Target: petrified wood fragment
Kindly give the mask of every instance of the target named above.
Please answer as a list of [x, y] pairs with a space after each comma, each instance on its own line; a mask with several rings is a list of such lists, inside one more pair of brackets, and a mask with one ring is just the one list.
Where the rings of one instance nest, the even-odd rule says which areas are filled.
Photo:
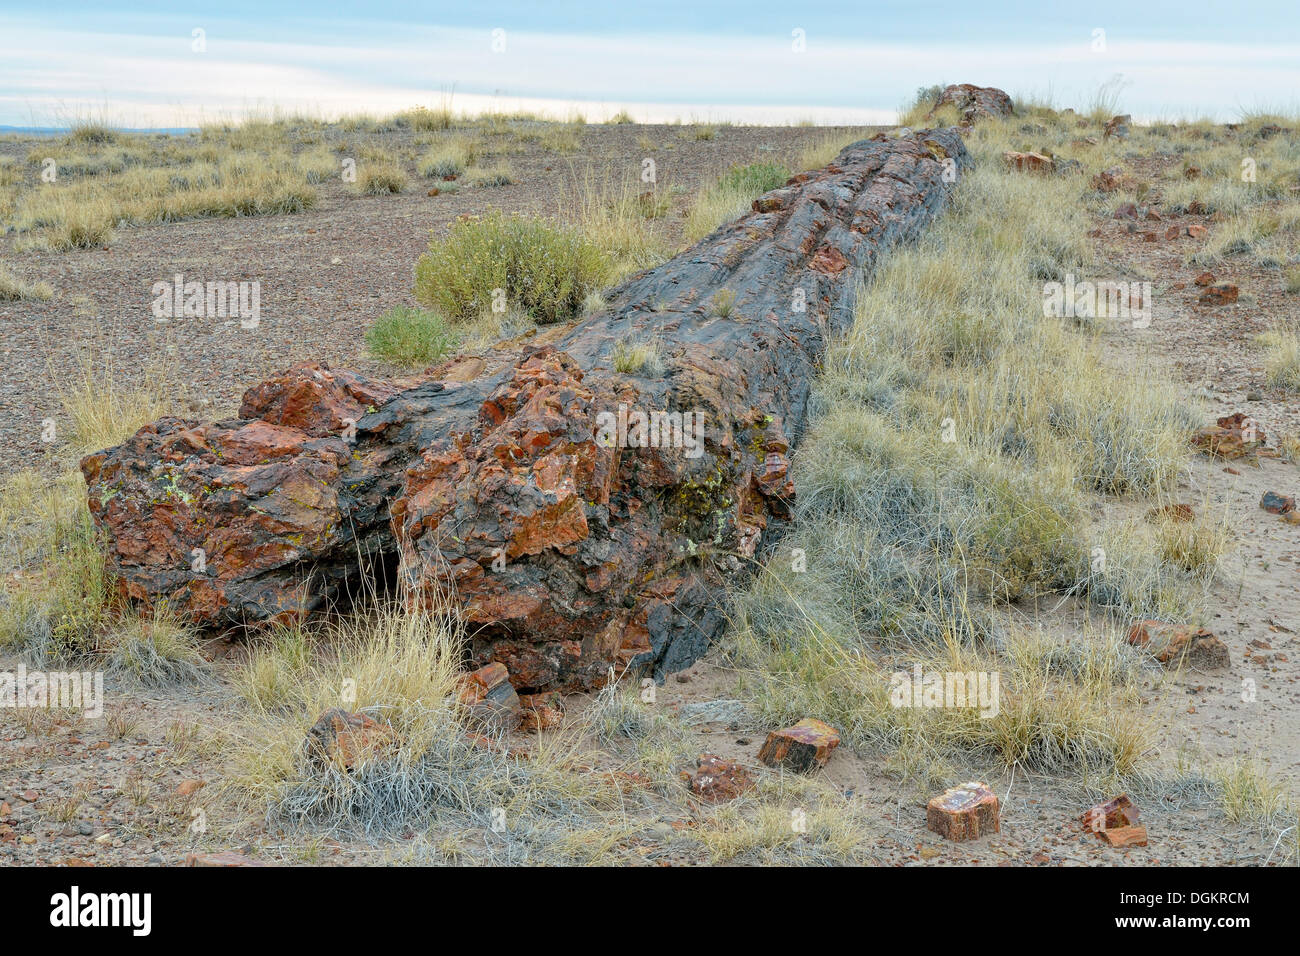
[[796, 772], [808, 772], [824, 766], [840, 742], [840, 735], [833, 727], [817, 719], [805, 718], [788, 728], [770, 732], [758, 755], [761, 762], [774, 767], [781, 766]]
[[927, 806], [927, 828], [946, 838], [955, 841], [975, 840], [985, 835], [1000, 831], [999, 803], [997, 797], [984, 783], [970, 782], [947, 790], [942, 794], [931, 799]]

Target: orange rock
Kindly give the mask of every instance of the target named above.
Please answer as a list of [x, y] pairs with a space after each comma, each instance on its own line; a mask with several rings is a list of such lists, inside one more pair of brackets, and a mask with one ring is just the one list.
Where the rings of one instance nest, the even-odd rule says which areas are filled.
[[562, 725], [564, 715], [560, 695], [553, 693], [522, 695], [519, 698], [523, 713], [520, 729], [530, 731], [548, 730]]
[[1053, 171], [1055, 165], [1052, 158], [1035, 152], [1027, 152], [1005, 151], [1002, 158], [1005, 164], [1010, 168], [1024, 172], [1040, 172], [1049, 173]]
[[1149, 522], [1158, 522], [1162, 520], [1168, 520], [1178, 523], [1183, 523], [1193, 521], [1195, 515], [1191, 505], [1184, 503], [1176, 503], [1149, 510], [1144, 517]]
[[963, 124], [970, 125], [981, 119], [1011, 115], [1013, 108], [1012, 99], [1003, 91], [996, 88], [984, 88], [969, 84], [948, 85], [940, 95], [930, 115], [945, 105], [953, 105], [961, 115]]
[[302, 750], [309, 761], [331, 763], [344, 769], [349, 769], [369, 757], [391, 748], [396, 744], [396, 735], [391, 726], [381, 724], [364, 714], [347, 712], [338, 707], [325, 711], [309, 731]]
[[1217, 306], [1231, 304], [1238, 300], [1239, 291], [1236, 285], [1226, 282], [1217, 282], [1205, 288], [1197, 300], [1200, 304]]
[[1226, 459], [1234, 459], [1255, 456], [1266, 440], [1264, 431], [1253, 418], [1243, 413], [1238, 412], [1231, 415], [1218, 418], [1215, 425], [1202, 427], [1193, 435], [1192, 444], [1211, 456]]
[[1112, 167], [1099, 173], [1092, 178], [1090, 185], [1092, 189], [1103, 192], [1112, 192], [1120, 188], [1122, 171], [1120, 167]]
[[1271, 491], [1266, 491], [1261, 498], [1259, 507], [1267, 512], [1272, 514], [1283, 515], [1295, 511], [1296, 504], [1294, 496], [1283, 496]]
[[1227, 646], [1211, 632], [1203, 628], [1192, 629], [1154, 620], [1145, 620], [1131, 626], [1126, 638], [1128, 644], [1145, 648], [1157, 661], [1167, 666], [1177, 666], [1185, 664], [1196, 669], [1210, 670], [1230, 666], [1230, 656]]
[[194, 779], [188, 779], [181, 782], [176, 791], [179, 796], [190, 796], [205, 786], [205, 781]]
[[1103, 136], [1106, 138], [1114, 137], [1118, 139], [1126, 139], [1129, 135], [1129, 125], [1131, 122], [1131, 116], [1126, 114], [1113, 117], [1105, 126]]
[[1194, 284], [1199, 287], [1205, 287], [1211, 285], [1216, 281], [1213, 273], [1207, 271], [1198, 275], [1194, 280]]
[[770, 732], [758, 755], [761, 761], [770, 766], [781, 766], [797, 772], [806, 772], [825, 765], [840, 742], [839, 733], [827, 723], [811, 718], [805, 718], [791, 727], [778, 731]]
[[697, 771], [693, 774], [683, 771], [681, 777], [693, 794], [708, 803], [719, 803], [735, 799], [754, 786], [754, 782], [748, 771], [738, 764], [720, 758], [706, 752], [697, 759]]
[[1096, 832], [1115, 828], [1135, 826], [1139, 822], [1140, 812], [1126, 793], [1090, 808], [1079, 818], [1086, 829]]
[[503, 663], [493, 662], [460, 678], [459, 698], [468, 708], [471, 720], [485, 729], [496, 730], [512, 730], [518, 726], [523, 717], [520, 699], [509, 679], [509, 671]]
[[1187, 226], [1187, 233], [1191, 238], [1202, 239], [1208, 235], [1208, 231], [1207, 227], [1195, 224]]
[[927, 805], [927, 828], [948, 839], [958, 841], [974, 840], [990, 833], [1000, 832], [999, 798], [984, 784], [979, 782], [968, 782], [931, 799]]
[[1136, 826], [1127, 826], [1098, 831], [1099, 837], [1112, 847], [1140, 846], [1144, 847], [1148, 845], [1146, 826], [1138, 825]]

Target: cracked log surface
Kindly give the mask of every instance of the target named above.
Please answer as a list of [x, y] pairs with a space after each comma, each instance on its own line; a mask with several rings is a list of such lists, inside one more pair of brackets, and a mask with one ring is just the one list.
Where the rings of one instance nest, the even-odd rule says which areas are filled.
[[[337, 597], [380, 559], [399, 556], [406, 600], [425, 603], [451, 587], [463, 611], [475, 662], [502, 661], [520, 690], [595, 688], [612, 668], [650, 666], [658, 677], [691, 663], [725, 627], [724, 583], [780, 531], [794, 494], [788, 458], [804, 427], [810, 390], [828, 341], [851, 326], [856, 284], [892, 246], [915, 238], [945, 203], [952, 171], [970, 163], [955, 129], [850, 145], [827, 168], [800, 175], [754, 202], [754, 211], [610, 293], [602, 312], [472, 356], [460, 356], [413, 378], [382, 382], [318, 364], [299, 365], [246, 392], [238, 419], [209, 423], [164, 417], [121, 445], [83, 459], [91, 513], [105, 539], [108, 569], [125, 597], [148, 606], [164, 601], [202, 626], [303, 617]], [[616, 345], [656, 341], [661, 365], [623, 374], [615, 370]], [[663, 428], [652, 447], [636, 425], [654, 412]]]

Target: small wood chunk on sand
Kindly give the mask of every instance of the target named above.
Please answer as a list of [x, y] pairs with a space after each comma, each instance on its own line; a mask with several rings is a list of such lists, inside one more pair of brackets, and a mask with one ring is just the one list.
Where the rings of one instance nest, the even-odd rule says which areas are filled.
[[999, 802], [996, 796], [983, 782], [969, 782], [947, 790], [942, 794], [931, 799], [927, 806], [927, 828], [947, 839], [959, 842], [978, 839], [987, 834], [1000, 832]]
[[758, 755], [761, 761], [770, 766], [780, 766], [796, 772], [806, 772], [825, 766], [833, 750], [840, 744], [840, 736], [834, 728], [820, 720], [805, 718], [789, 728], [770, 732]]

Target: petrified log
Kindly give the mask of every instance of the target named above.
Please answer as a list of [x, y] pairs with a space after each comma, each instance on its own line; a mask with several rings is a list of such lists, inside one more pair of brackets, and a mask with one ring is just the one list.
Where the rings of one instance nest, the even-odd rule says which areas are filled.
[[[850, 327], [856, 285], [890, 247], [914, 238], [942, 208], [955, 171], [970, 164], [957, 130], [939, 130], [850, 145], [827, 168], [798, 176], [755, 201], [753, 211], [659, 267], [632, 278], [607, 296], [608, 308], [583, 320], [433, 368], [417, 378], [383, 383], [314, 363], [297, 367], [246, 392], [239, 419], [211, 424], [162, 418], [119, 446], [83, 459], [91, 511], [107, 542], [108, 567], [127, 597], [150, 605], [163, 599], [201, 625], [302, 616], [339, 595], [373, 558], [398, 558], [408, 600], [427, 604], [451, 587], [462, 606], [476, 663], [500, 661], [522, 691], [597, 686], [611, 667], [652, 665], [657, 677], [691, 663], [725, 626], [721, 584], [780, 530], [793, 495], [788, 456], [803, 428], [809, 391], [828, 340]], [[625, 373], [614, 368], [623, 345], [654, 341], [660, 360]]]

